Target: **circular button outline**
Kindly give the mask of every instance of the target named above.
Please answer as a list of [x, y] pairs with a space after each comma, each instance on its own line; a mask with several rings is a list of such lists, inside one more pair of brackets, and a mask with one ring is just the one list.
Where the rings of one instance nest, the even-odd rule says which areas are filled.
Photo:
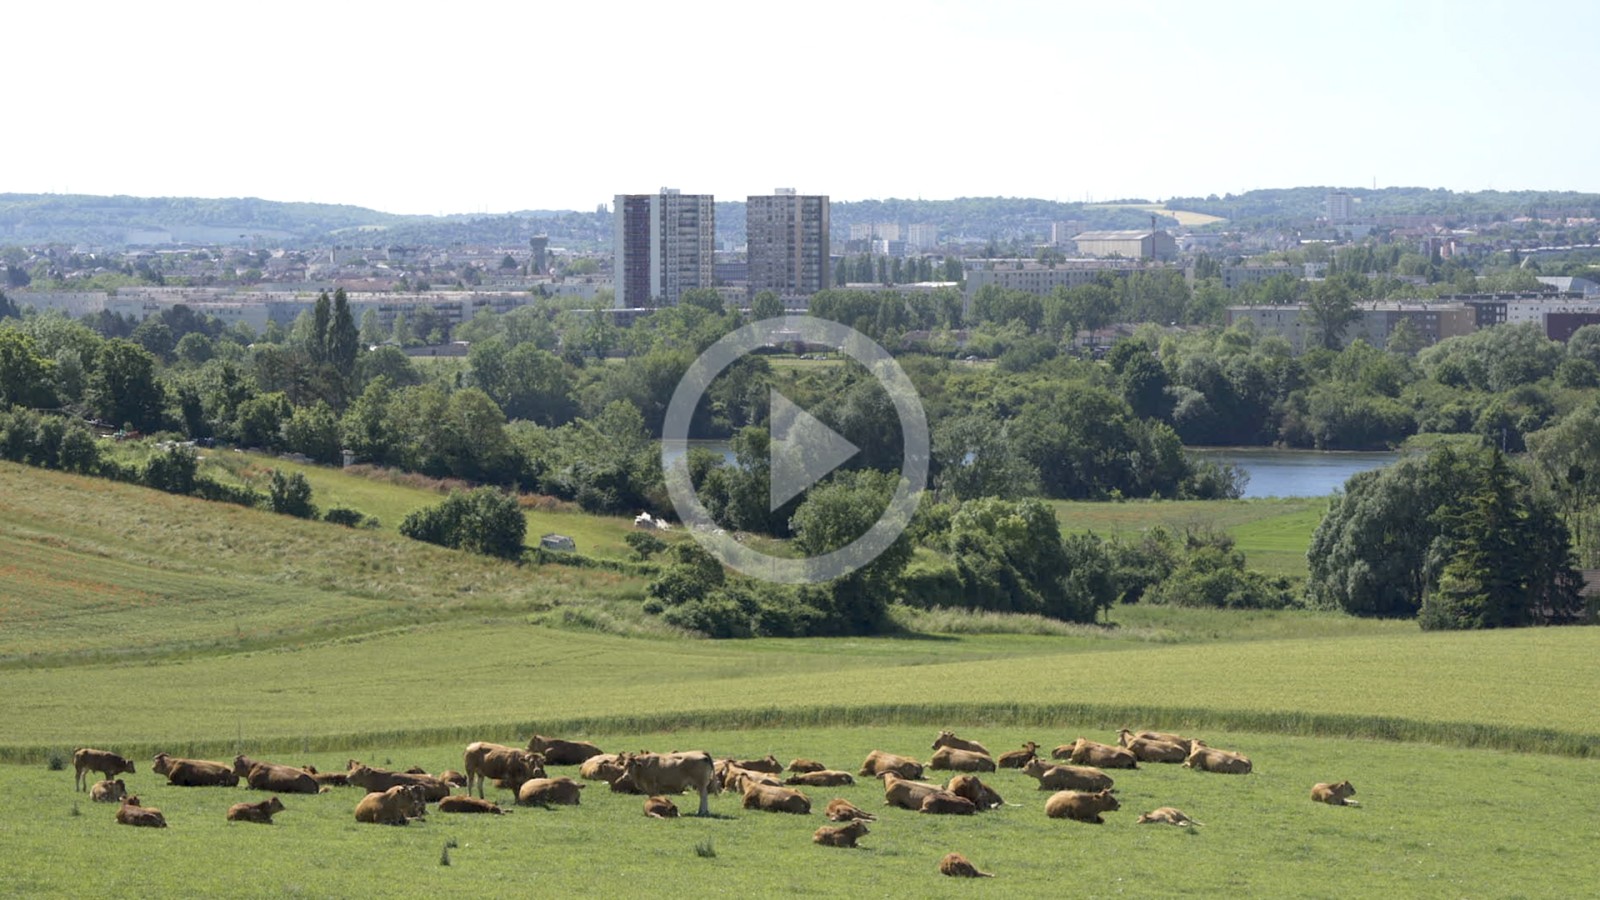
[[[909, 525], [926, 485], [929, 462], [929, 434], [926, 415], [914, 386], [896, 360], [877, 342], [843, 324], [810, 316], [783, 316], [756, 321], [729, 333], [703, 352], [680, 380], [669, 403], [662, 431], [662, 466], [669, 496], [679, 517], [697, 543], [729, 567], [751, 577], [782, 584], [814, 584], [843, 577], [869, 563], [888, 548]], [[846, 354], [866, 368], [890, 396], [901, 426], [903, 455], [899, 482], [887, 507], [872, 527], [850, 544], [820, 556], [797, 559], [771, 556], [748, 548], [717, 528], [690, 484], [686, 463], [670, 464], [669, 449], [674, 443], [686, 444], [695, 407], [716, 376], [745, 355], [770, 343], [779, 334], [795, 333], [806, 343], [826, 345]]]

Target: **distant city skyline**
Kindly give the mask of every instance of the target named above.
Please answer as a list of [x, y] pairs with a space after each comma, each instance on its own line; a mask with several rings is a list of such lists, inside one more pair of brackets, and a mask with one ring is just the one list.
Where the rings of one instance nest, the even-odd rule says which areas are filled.
[[27, 102], [12, 104], [0, 192], [226, 197], [351, 204], [394, 213], [500, 213], [526, 209], [593, 209], [620, 194], [657, 192], [663, 186], [734, 201], [788, 187], [841, 202], [893, 198], [1020, 197], [1072, 201], [1204, 195], [1298, 186], [1600, 191], [1600, 127], [1588, 113], [1586, 36], [1600, 27], [1600, 6], [1574, 2], [1348, 3], [1322, 8], [1266, 2], [1183, 3], [1154, 0], [1129, 13], [1109, 5], [1007, 0], [768, 7], [729, 3], [513, 5], [470, 0], [415, 18], [390, 5], [282, 3], [266, 11], [172, 2], [131, 5], [91, 0], [68, 19], [37, 3], [7, 11], [9, 45], [0, 72]]

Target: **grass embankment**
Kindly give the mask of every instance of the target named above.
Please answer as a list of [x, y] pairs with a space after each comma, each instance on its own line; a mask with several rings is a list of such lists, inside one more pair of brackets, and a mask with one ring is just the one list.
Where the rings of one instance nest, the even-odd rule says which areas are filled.
[[1312, 534], [1327, 508], [1327, 498], [1275, 498], [1225, 501], [1134, 501], [1114, 503], [1071, 501], [1052, 501], [1064, 532], [1093, 531], [1104, 536], [1139, 533], [1161, 524], [1181, 533], [1184, 528], [1214, 528], [1232, 534], [1237, 548], [1245, 554], [1248, 565], [1269, 574], [1305, 576], [1307, 569], [1305, 556]]
[[0, 469], [0, 666], [72, 663], [130, 657], [237, 651], [465, 617], [552, 616], [558, 620], [577, 608], [592, 616], [631, 615], [639, 628], [651, 628], [636, 608], [644, 580], [607, 571], [556, 566], [516, 566], [408, 540], [388, 530], [353, 530], [96, 479], [77, 477], [4, 463]]

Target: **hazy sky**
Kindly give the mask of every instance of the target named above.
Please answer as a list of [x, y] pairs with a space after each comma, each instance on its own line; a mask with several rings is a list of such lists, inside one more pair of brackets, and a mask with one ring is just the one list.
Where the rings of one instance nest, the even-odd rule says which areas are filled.
[[1181, 196], [1301, 185], [1600, 190], [1600, 117], [1595, 116], [1592, 41], [1600, 26], [1600, 2], [1209, 2], [1082, 3], [1015, 0], [734, 2], [316, 3], [22, 2], [0, 12], [0, 80], [9, 90], [0, 142], [0, 192], [224, 196], [348, 203], [403, 213], [496, 212], [534, 208], [592, 209], [620, 192], [652, 192], [663, 186], [735, 200], [783, 186], [844, 200], [895, 197], [1023, 196], [1067, 200]]

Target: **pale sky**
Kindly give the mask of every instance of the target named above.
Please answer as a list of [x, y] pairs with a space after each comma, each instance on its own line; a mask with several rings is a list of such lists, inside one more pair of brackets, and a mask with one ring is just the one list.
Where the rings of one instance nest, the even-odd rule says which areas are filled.
[[616, 195], [668, 187], [735, 200], [784, 186], [841, 200], [999, 196], [1073, 200], [1206, 194], [1307, 185], [1600, 191], [1600, 117], [1595, 117], [1592, 41], [1600, 29], [1600, 2], [1145, 2], [1137, 4], [967, 0], [917, 2], [582, 2], [320, 3], [22, 2], [0, 11], [0, 81], [8, 90], [0, 146], [0, 191], [226, 197], [356, 204], [396, 213], [492, 213], [531, 208], [590, 210]]

